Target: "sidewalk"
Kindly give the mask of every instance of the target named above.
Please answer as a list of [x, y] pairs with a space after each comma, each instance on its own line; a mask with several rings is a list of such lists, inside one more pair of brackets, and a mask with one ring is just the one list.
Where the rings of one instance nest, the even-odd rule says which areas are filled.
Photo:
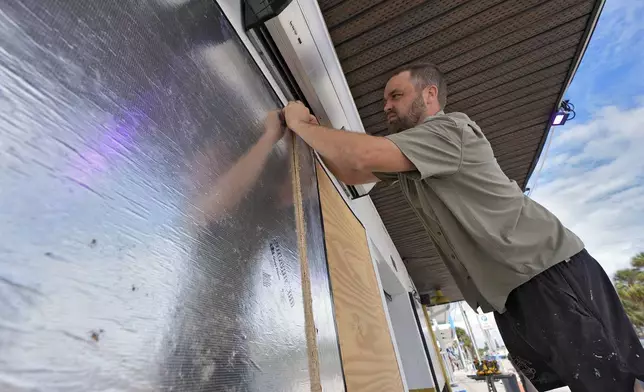
[[[474, 374], [474, 370], [470, 371], [459, 370], [454, 372], [454, 383], [457, 385], [452, 387], [453, 392], [459, 392], [463, 390], [467, 392], [487, 392], [487, 387], [485, 382], [481, 381], [475, 381], [467, 377], [468, 374]], [[502, 382], [497, 382], [495, 385], [498, 392], [507, 392], [503, 386]], [[564, 387], [549, 392], [569, 392], [571, 389]]]
[[[455, 392], [463, 390], [467, 392], [487, 392], [487, 387], [485, 381], [476, 381], [468, 378], [467, 375], [470, 374], [474, 374], [474, 370], [470, 371], [459, 370], [454, 372], [454, 383], [458, 386], [453, 386], [452, 389]], [[497, 382], [495, 385], [498, 392], [506, 392], [501, 382]]]

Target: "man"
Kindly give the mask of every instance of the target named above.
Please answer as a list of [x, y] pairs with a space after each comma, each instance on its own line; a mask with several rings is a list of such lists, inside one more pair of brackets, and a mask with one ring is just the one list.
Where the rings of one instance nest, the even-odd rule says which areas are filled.
[[506, 176], [497, 163], [490, 145], [478, 125], [462, 113], [443, 113], [447, 96], [446, 82], [438, 69], [430, 64], [418, 64], [401, 69], [390, 78], [384, 91], [385, 111], [391, 135], [379, 137], [330, 129], [312, 123], [309, 110], [300, 103], [290, 103], [284, 111], [288, 127], [316, 149], [334, 174], [345, 183], [354, 184], [397, 180], [430, 236], [468, 303], [475, 309], [481, 307], [484, 312], [494, 311], [498, 326], [515, 363], [540, 391], [567, 385], [574, 391], [632, 391], [636, 378], [644, 379], [644, 352], [609, 279], [598, 263], [585, 251], [582, 241], [545, 208], [525, 196], [517, 184]]

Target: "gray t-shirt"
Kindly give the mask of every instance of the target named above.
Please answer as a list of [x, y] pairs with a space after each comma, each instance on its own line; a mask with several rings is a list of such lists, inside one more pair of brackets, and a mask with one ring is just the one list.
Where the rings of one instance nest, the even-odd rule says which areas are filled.
[[486, 312], [494, 310], [504, 312], [507, 298], [511, 291], [546, 269], [573, 256], [584, 248], [582, 241], [570, 231], [549, 211], [523, 194], [518, 185], [504, 174], [495, 158], [490, 144], [479, 127], [464, 113], [446, 113], [442, 111], [425, 119], [422, 124], [399, 133], [387, 136], [415, 166], [417, 170], [403, 173], [373, 173], [384, 181], [399, 180], [404, 193], [426, 228], [444, 262], [454, 278], [466, 301], [475, 309], [479, 306]]

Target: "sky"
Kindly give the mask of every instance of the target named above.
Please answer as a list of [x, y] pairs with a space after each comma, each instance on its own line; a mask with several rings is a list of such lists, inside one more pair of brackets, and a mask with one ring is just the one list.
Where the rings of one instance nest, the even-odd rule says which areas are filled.
[[[543, 155], [528, 185], [531, 189], [531, 197], [557, 215], [562, 222], [582, 239], [590, 253], [597, 259], [611, 277], [618, 269], [628, 267], [631, 257], [644, 250], [644, 23], [644, 2], [633, 0], [607, 0], [594, 34], [580, 66], [565, 96], [576, 106], [577, 117], [563, 126], [552, 128], [550, 147]], [[538, 171], [543, 162], [543, 170]]]
[[[563, 223], [583, 240], [587, 248], [611, 277], [619, 269], [628, 267], [631, 257], [644, 250], [644, 22], [644, 0], [607, 0], [593, 36], [578, 70], [564, 97], [575, 105], [577, 117], [563, 126], [551, 128], [548, 152], [543, 153], [535, 171], [528, 184], [532, 198], [553, 212]], [[466, 305], [476, 341], [482, 345], [483, 336], [476, 322], [476, 314]], [[462, 317], [455, 313], [456, 326], [462, 325]], [[493, 336], [499, 336], [495, 330]]]

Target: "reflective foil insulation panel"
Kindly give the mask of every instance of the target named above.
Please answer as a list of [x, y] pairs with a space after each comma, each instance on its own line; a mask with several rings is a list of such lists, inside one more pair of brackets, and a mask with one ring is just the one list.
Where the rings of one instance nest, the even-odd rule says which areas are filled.
[[[263, 133], [264, 115], [281, 104], [214, 1], [204, 0], [106, 1], [16, 0], [2, 3], [0, 16], [0, 391], [309, 391], [310, 385], [292, 179], [292, 140], [288, 134], [273, 145]], [[333, 391], [344, 389], [332, 310], [313, 161], [310, 155], [300, 158], [309, 179], [304, 179], [307, 250], [311, 272], [322, 385]]]

